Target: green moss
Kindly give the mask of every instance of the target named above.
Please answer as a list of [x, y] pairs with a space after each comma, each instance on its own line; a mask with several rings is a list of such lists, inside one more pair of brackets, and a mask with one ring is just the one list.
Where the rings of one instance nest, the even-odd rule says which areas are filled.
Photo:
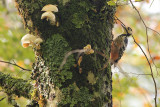
[[88, 23], [86, 22], [90, 20], [87, 20], [88, 16], [87, 13], [91, 8], [93, 6], [89, 5], [90, 4], [84, 1], [82, 1], [78, 3], [78, 6], [74, 5], [73, 9], [74, 8], [75, 9], [76, 7], [76, 11], [77, 9], [80, 11], [77, 11], [76, 12], [72, 14], [71, 18], [71, 22], [75, 25], [75, 28], [82, 28], [85, 23]]
[[0, 72], [0, 86], [4, 89], [6, 93], [10, 95], [14, 94], [20, 96], [18, 97], [22, 96], [27, 98], [31, 98], [30, 92], [31, 93], [33, 88], [31, 84], [25, 80], [21, 79], [13, 78], [9, 75], [4, 74]]
[[77, 105], [81, 106], [82, 107], [86, 107], [88, 106], [90, 102], [93, 97], [93, 96], [89, 91], [87, 87], [81, 87], [77, 92], [76, 90], [76, 86], [75, 88], [74, 84], [71, 85], [66, 88], [63, 88], [62, 91], [62, 99], [60, 103], [59, 104], [60, 107], [63, 106], [65, 106], [67, 104], [71, 107], [73, 107]]
[[[43, 57], [46, 61], [46, 65], [50, 67], [50, 68], [54, 70], [58, 70], [58, 69], [62, 62], [67, 52], [71, 51], [71, 49], [65, 39], [59, 34], [53, 34], [51, 38], [47, 39], [43, 44], [41, 48], [42, 48], [42, 51]], [[70, 56], [69, 56], [65, 65], [64, 64], [64, 69], [69, 69], [71, 65], [75, 64], [73, 63], [74, 59], [73, 60], [73, 55], [72, 55]]]
[[53, 34], [52, 37], [46, 40], [41, 47], [42, 48], [42, 52], [43, 56], [42, 56], [46, 62], [45, 61], [45, 65], [49, 67], [51, 70], [50, 74], [49, 75], [54, 78], [52, 78], [53, 83], [57, 86], [62, 86], [61, 83], [63, 83], [67, 80], [72, 78], [72, 72], [70, 71], [70, 67], [74, 65], [75, 61], [74, 63], [73, 55], [71, 55], [67, 58], [66, 62], [63, 67], [61, 71], [59, 71], [59, 68], [62, 63], [67, 52], [71, 51], [71, 49], [68, 44], [63, 37], [59, 34]]
[[80, 12], [82, 13], [77, 13], [73, 14], [73, 18], [71, 19], [73, 24], [75, 24], [75, 27], [78, 28], [82, 28], [84, 23], [85, 23], [86, 16], [84, 12]]

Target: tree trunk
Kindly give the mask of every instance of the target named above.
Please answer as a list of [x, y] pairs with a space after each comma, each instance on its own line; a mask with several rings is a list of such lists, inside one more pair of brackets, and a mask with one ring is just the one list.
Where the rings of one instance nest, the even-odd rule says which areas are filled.
[[[40, 37], [44, 40], [41, 45], [41, 50], [34, 49], [36, 55], [36, 59], [33, 65], [33, 72], [31, 78], [36, 81], [32, 95], [32, 99], [38, 102], [41, 107], [46, 106], [57, 107], [55, 106], [64, 107], [112, 107], [112, 76], [111, 69], [109, 61], [110, 53], [111, 42], [113, 38], [112, 33], [113, 24], [114, 19], [115, 7], [108, 6], [106, 0], [15, 0], [18, 11], [22, 18], [25, 28], [29, 30], [29, 33]], [[43, 12], [41, 10], [46, 4], [55, 4], [58, 6], [59, 12], [55, 13], [56, 19], [59, 26], [49, 24], [49, 21], [41, 20], [41, 16]], [[94, 54], [87, 55], [82, 53], [82, 62], [78, 64], [78, 53], [73, 54], [68, 57], [64, 65], [61, 70], [59, 68], [67, 52], [78, 49], [83, 49], [87, 44], [91, 44], [93, 51], [94, 49]], [[104, 53], [106, 57], [102, 56]]]

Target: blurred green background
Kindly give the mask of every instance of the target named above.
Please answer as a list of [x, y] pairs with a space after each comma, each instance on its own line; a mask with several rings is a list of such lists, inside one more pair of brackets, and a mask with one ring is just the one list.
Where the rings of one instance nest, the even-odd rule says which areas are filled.
[[[31, 47], [29, 48], [23, 48], [21, 45], [21, 39], [27, 32], [28, 31], [24, 30], [23, 24], [21, 19], [14, 5], [14, 1], [12, 0], [1, 0], [0, 3], [0, 60], [10, 61], [10, 62], [14, 63], [14, 62], [18, 65], [24, 68], [31, 69], [32, 64], [34, 61], [34, 53]], [[0, 62], [0, 72], [2, 72], [10, 75], [17, 78], [22, 78], [29, 81], [30, 79], [31, 72], [27, 71], [23, 71], [17, 67], [3, 63]], [[21, 104], [21, 107], [25, 107], [25, 106], [28, 102], [29, 101], [24, 98], [19, 98], [15, 96], [14, 97], [15, 99], [20, 106]], [[0, 101], [0, 107], [12, 107], [12, 105], [9, 105], [7, 102], [7, 98], [4, 99], [5, 100]], [[3, 93], [3, 89], [0, 88], [0, 99], [6, 96], [7, 97], [7, 95]]]
[[[116, 68], [112, 67], [113, 77], [113, 107], [154, 107], [154, 85], [150, 75], [143, 75], [146, 74], [150, 74], [150, 70], [147, 62], [142, 52], [136, 45], [131, 37], [129, 37], [129, 43], [126, 51]], [[24, 28], [20, 17], [14, 5], [14, 0], [1, 0], [0, 3], [0, 60], [3, 60], [12, 62], [16, 62], [18, 65], [31, 70], [32, 63], [34, 62], [34, 53], [31, 47], [27, 48], [23, 48], [21, 45], [21, 38], [28, 32]], [[137, 13], [128, 2], [128, 5], [121, 4], [117, 9], [116, 15], [126, 26], [130, 26], [133, 30], [133, 34], [136, 40], [141, 46], [149, 58], [149, 54], [147, 51], [147, 40], [145, 32], [145, 28]], [[160, 11], [159, 7], [160, 5], [160, 1], [156, 0], [153, 3], [151, 7], [150, 6], [152, 0], [142, 0], [144, 1], [138, 0], [142, 2], [134, 2], [141, 14], [147, 26], [159, 32], [160, 32]], [[154, 75], [157, 83], [158, 97], [158, 106], [160, 107], [159, 98], [160, 91], [160, 87], [159, 83], [160, 81], [159, 76], [160, 58], [160, 35], [159, 35], [151, 30], [148, 30], [149, 39], [149, 43], [151, 55], [154, 60], [155, 66], [150, 59], [150, 62], [154, 71]], [[3, 63], [0, 63], [0, 72], [5, 73], [17, 78], [22, 78], [29, 81], [31, 72], [26, 71], [22, 71], [22, 70], [14, 66]], [[17, 96], [13, 96], [17, 102], [21, 107], [25, 107], [25, 106], [29, 101], [24, 98], [18, 98]], [[123, 32], [121, 27], [118, 22], [113, 29], [113, 33], [116, 37]], [[0, 101], [0, 107], [13, 107], [7, 103], [7, 98], [3, 99], [5, 100]], [[3, 91], [3, 89], [0, 89], [0, 99], [7, 96]], [[158, 68], [156, 70], [155, 64]]]

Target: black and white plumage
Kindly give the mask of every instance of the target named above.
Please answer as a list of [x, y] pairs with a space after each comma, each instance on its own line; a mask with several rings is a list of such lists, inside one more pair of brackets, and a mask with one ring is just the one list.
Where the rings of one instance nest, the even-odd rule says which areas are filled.
[[122, 26], [124, 29], [124, 33], [120, 35], [115, 39], [113, 41], [111, 45], [111, 52], [110, 56], [111, 64], [115, 64], [118, 63], [118, 62], [121, 58], [122, 57], [125, 50], [128, 44], [128, 38], [132, 33], [132, 29], [129, 27], [125, 27], [123, 24]]

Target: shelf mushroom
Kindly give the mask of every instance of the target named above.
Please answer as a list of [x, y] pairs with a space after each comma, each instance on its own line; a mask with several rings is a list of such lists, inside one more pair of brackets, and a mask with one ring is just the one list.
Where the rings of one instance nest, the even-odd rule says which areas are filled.
[[35, 36], [30, 34], [27, 34], [23, 36], [21, 40], [22, 46], [25, 48], [29, 47], [27, 46], [32, 46], [34, 41], [36, 38]]
[[54, 12], [58, 12], [58, 10], [57, 5], [47, 4], [49, 5], [46, 5], [43, 7], [41, 11], [47, 11], [45, 12], [50, 11], [52, 12], [53, 11]]
[[27, 34], [23, 36], [21, 40], [22, 45], [25, 49], [26, 48], [30, 46], [37, 48], [35, 49], [40, 49], [40, 43], [44, 42], [43, 41], [40, 37], [37, 38], [36, 36], [29, 34]]
[[41, 19], [46, 19], [48, 21], [49, 20], [51, 25], [55, 25], [56, 19], [55, 15], [51, 12], [50, 11], [46, 11], [48, 12], [43, 13], [41, 17]]
[[56, 18], [54, 12], [58, 12], [58, 10], [57, 5], [47, 4], [49, 5], [45, 5], [42, 9], [41, 11], [46, 11], [42, 14], [41, 18], [42, 20], [45, 19], [50, 22], [51, 25], [55, 25], [56, 23]]

